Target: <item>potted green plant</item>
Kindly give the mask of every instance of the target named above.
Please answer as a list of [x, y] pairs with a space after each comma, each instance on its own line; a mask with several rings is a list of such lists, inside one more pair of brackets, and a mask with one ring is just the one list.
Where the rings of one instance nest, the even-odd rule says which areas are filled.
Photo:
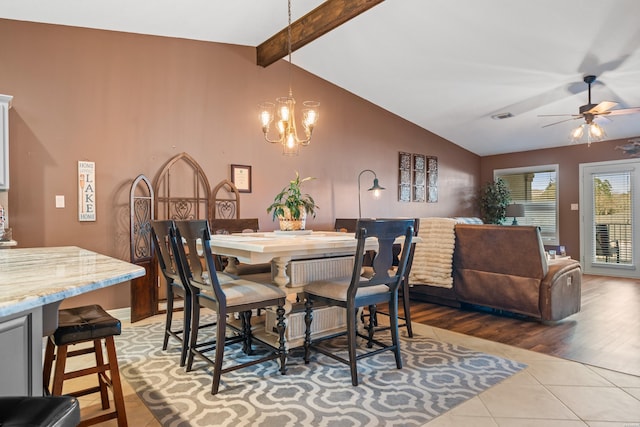
[[506, 217], [506, 208], [511, 200], [511, 193], [505, 181], [501, 178], [497, 178], [495, 181], [486, 183], [480, 190], [480, 211], [483, 222], [491, 224], [501, 224]]
[[302, 193], [301, 185], [306, 182], [316, 178], [308, 177], [301, 179], [298, 172], [296, 172], [296, 178], [288, 183], [290, 184], [284, 187], [275, 197], [273, 203], [267, 208], [267, 212], [272, 214], [274, 220], [278, 219], [280, 223], [280, 229], [286, 231], [304, 230], [306, 222], [307, 215], [311, 215], [315, 218], [315, 210], [319, 208], [315, 203], [314, 199], [307, 193]]

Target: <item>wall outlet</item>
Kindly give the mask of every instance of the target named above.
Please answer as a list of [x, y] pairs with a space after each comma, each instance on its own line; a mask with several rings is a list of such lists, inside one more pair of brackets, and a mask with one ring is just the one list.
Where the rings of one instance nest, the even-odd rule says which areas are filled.
[[58, 208], [65, 208], [65, 196], [63, 195], [56, 195], [55, 198], [55, 207]]
[[573, 211], [577, 211], [579, 210], [579, 206], [578, 203], [572, 203], [571, 206], [571, 210]]

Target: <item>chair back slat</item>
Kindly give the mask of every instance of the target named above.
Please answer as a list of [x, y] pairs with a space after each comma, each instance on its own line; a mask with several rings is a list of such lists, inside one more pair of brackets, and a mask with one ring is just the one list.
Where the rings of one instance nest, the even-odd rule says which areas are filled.
[[175, 221], [176, 227], [175, 239], [177, 246], [177, 252], [183, 261], [181, 267], [189, 283], [192, 287], [192, 291], [201, 290], [207, 291], [210, 293], [209, 297], [222, 305], [226, 305], [226, 298], [217, 277], [213, 255], [210, 248], [210, 232], [208, 220], [189, 220], [187, 221]]
[[[414, 219], [359, 219], [355, 236], [358, 241], [356, 252], [356, 261], [349, 293], [355, 295], [357, 288], [384, 284], [388, 285], [391, 291], [395, 291], [401, 282], [407, 266], [414, 233]], [[364, 280], [359, 279], [366, 242], [367, 238], [376, 238], [378, 242], [378, 249], [372, 265], [373, 275]], [[404, 241], [397, 268], [393, 270], [394, 258], [393, 246], [398, 237], [403, 237]]]
[[237, 219], [218, 218], [210, 220], [210, 227], [212, 234], [227, 234], [240, 233], [249, 231], [256, 232], [259, 230], [259, 222], [258, 218], [241, 218]]
[[171, 231], [175, 226], [173, 220], [157, 220], [155, 221], [151, 221], [151, 229], [153, 240], [155, 247], [159, 266], [163, 275], [164, 275], [167, 280], [180, 281], [180, 276], [175, 263], [173, 253], [171, 242]]
[[355, 232], [356, 230], [358, 219], [356, 218], [336, 218], [335, 220], [334, 227], [335, 231], [350, 232]]

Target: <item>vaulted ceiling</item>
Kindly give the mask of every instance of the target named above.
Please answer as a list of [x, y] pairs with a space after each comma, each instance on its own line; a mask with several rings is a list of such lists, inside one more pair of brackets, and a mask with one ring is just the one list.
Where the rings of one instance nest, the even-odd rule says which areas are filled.
[[[296, 50], [293, 55], [294, 64], [479, 155], [488, 155], [569, 145], [568, 133], [583, 120], [573, 120], [548, 127], [542, 126], [564, 119], [538, 116], [548, 114], [577, 114], [580, 106], [587, 103], [587, 87], [582, 77], [591, 74], [598, 77], [592, 89], [592, 102], [613, 101], [618, 103], [615, 109], [640, 106], [640, 0], [536, 0], [376, 0], [356, 3], [379, 3]], [[121, 0], [0, 0], [0, 17], [4, 18], [201, 40], [257, 47], [287, 26], [287, 0], [165, 0], [143, 1]], [[607, 133], [607, 139], [624, 139], [640, 136], [640, 114], [614, 116], [601, 122]], [[292, 17], [294, 21], [323, 4], [323, 0], [292, 0]], [[309, 24], [300, 26], [300, 37], [304, 38]], [[513, 116], [505, 119], [491, 118], [507, 113]], [[332, 107], [325, 102], [322, 109]]]

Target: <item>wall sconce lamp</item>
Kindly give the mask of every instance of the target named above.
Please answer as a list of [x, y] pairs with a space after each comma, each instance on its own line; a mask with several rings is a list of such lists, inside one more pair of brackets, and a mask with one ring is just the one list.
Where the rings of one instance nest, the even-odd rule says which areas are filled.
[[371, 188], [368, 189], [368, 191], [373, 191], [373, 197], [376, 199], [380, 198], [381, 190], [385, 190], [385, 188], [380, 186], [375, 172], [369, 169], [365, 169], [360, 172], [358, 176], [358, 196], [359, 218], [362, 218], [361, 211], [361, 188], [360, 179], [363, 173], [368, 172], [372, 173], [374, 176], [373, 184]]
[[524, 205], [520, 204], [511, 204], [506, 207], [506, 211], [505, 216], [508, 217], [513, 217], [513, 221], [511, 225], [515, 225], [514, 226], [518, 225], [517, 218], [518, 217], [523, 217], [525, 216], [525, 212]]

